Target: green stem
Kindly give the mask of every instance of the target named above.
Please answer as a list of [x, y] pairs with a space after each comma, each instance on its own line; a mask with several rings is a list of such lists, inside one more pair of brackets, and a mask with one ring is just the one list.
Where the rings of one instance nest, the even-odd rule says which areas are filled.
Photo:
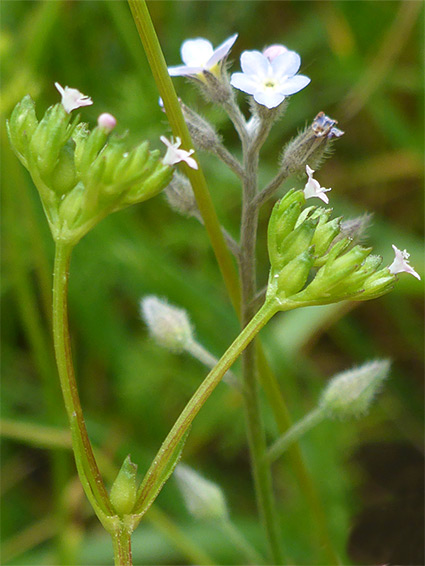
[[[163, 100], [174, 135], [180, 137], [187, 148], [193, 147], [172, 82], [168, 74], [166, 66], [148, 10], [143, 0], [129, 0], [134, 20], [143, 44], [159, 91]], [[240, 294], [237, 275], [229, 258], [230, 254], [223, 244], [223, 238], [218, 234], [220, 227], [210, 198], [208, 194], [205, 179], [199, 168], [199, 177], [196, 171], [189, 169], [187, 175], [191, 181], [201, 214], [209, 220], [207, 231], [233, 306], [237, 314], [240, 315]], [[324, 511], [309, 473], [306, 467], [299, 447], [295, 445], [288, 453], [299, 482], [320, 527], [322, 534], [321, 539], [332, 565], [339, 563], [327, 531]], [[258, 339], [258, 365], [261, 382], [273, 411], [274, 417], [282, 434], [291, 424], [289, 413], [276, 378], [266, 358], [261, 344]], [[282, 182], [287, 174], [282, 172], [266, 190], [258, 194], [252, 203], [256, 207], [260, 207]], [[237, 117], [238, 126], [243, 135], [242, 117]]]
[[130, 530], [125, 526], [122, 522], [118, 529], [117, 527], [112, 535], [115, 566], [132, 566], [131, 534]]
[[318, 407], [309, 413], [299, 421], [292, 426], [288, 431], [277, 440], [273, 444], [267, 451], [267, 459], [269, 462], [273, 462], [283, 454], [293, 443], [298, 441], [301, 437], [314, 427], [325, 419], [325, 414], [322, 408]]
[[246, 539], [236, 526], [230, 519], [226, 518], [219, 524], [224, 533], [233, 543], [244, 555], [248, 563], [257, 565], [264, 564], [264, 559]]
[[[169, 121], [174, 135], [182, 140], [182, 147], [188, 149], [192, 148], [193, 144], [179, 104], [155, 30], [153, 26], [145, 0], [128, 0], [133, 17], [142, 42]], [[204, 175], [200, 165], [196, 171], [184, 165], [186, 175], [191, 183], [201, 215], [228, 292], [236, 311], [239, 312], [239, 286], [235, 267], [230, 252], [226, 245], [216, 213], [209, 193]]]
[[[266, 458], [267, 447], [264, 426], [261, 413], [257, 375], [257, 361], [255, 344], [251, 344], [245, 351], [242, 358], [244, 404], [247, 424], [247, 431], [257, 503], [260, 515], [266, 534], [272, 559], [274, 564], [283, 564], [283, 559], [279, 520], [273, 490], [271, 471], [269, 463]], [[243, 164], [246, 175], [243, 184], [243, 194], [240, 248], [240, 265], [242, 326], [248, 325], [253, 313], [252, 301], [256, 293], [256, 241], [258, 221], [258, 209], [253, 208], [251, 204], [257, 189], [257, 183], [259, 151], [261, 144], [256, 138], [243, 144]]]
[[197, 414], [227, 371], [255, 336], [277, 311], [276, 301], [269, 301], [264, 304], [227, 350], [214, 368], [207, 376], [189, 401], [177, 420], [163, 443], [146, 475], [142, 485], [146, 485], [145, 489], [140, 490], [134, 509], [137, 513], [141, 510], [145, 511], [150, 506], [144, 507], [144, 502], [150, 499], [150, 482], [145, 480], [149, 477], [154, 477], [163, 469], [192, 423]]
[[57, 243], [55, 257], [53, 291], [53, 333], [56, 358], [62, 392], [71, 428], [74, 454], [78, 472], [87, 496], [103, 524], [106, 515], [114, 514], [102, 478], [98, 469], [87, 432], [80, 401], [73, 368], [70, 339], [68, 326], [67, 295], [69, 272], [69, 266], [72, 246], [65, 244]]

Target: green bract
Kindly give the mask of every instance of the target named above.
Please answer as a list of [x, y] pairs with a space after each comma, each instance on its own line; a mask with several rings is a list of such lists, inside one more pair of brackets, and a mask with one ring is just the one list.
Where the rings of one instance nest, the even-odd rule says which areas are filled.
[[379, 269], [383, 258], [371, 254], [372, 249], [353, 244], [353, 240], [341, 233], [341, 218], [330, 219], [333, 210], [312, 206], [302, 210], [305, 200], [303, 191], [290, 190], [275, 206], [270, 219], [268, 231], [268, 244], [271, 268], [267, 294], [268, 298], [274, 297], [280, 302], [290, 303], [292, 308], [299, 306], [328, 304], [344, 300], [366, 300], [381, 296], [391, 290], [395, 278], [386, 267]]
[[15, 108], [7, 124], [8, 134], [15, 153], [29, 172], [39, 192], [54, 240], [63, 243], [75, 244], [104, 217], [111, 213], [153, 197], [170, 182], [173, 172], [172, 168], [162, 163], [158, 151], [149, 152], [147, 141], [128, 151], [125, 139], [109, 135], [107, 130], [98, 126], [91, 131], [85, 123], [79, 123], [79, 116], [72, 120], [61, 104], [50, 107], [38, 123], [33, 100], [27, 95]]

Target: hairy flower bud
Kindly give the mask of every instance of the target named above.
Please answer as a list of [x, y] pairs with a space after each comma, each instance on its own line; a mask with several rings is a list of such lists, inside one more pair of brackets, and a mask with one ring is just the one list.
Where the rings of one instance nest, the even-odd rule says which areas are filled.
[[189, 512], [198, 520], [219, 520], [227, 518], [228, 512], [225, 498], [223, 493], [219, 486], [212, 482], [206, 479], [189, 467], [179, 463], [175, 470], [174, 474]]
[[322, 394], [318, 405], [324, 410], [327, 417], [333, 419], [356, 418], [361, 416], [366, 413], [389, 373], [390, 363], [388, 360], [377, 360], [341, 373], [332, 378]]
[[210, 124], [193, 110], [184, 104], [180, 103], [185, 120], [189, 130], [190, 135], [196, 149], [208, 151], [212, 151], [221, 141], [219, 136], [211, 124]]
[[141, 315], [146, 324], [151, 335], [157, 343], [166, 348], [176, 352], [183, 351], [188, 343], [192, 340], [192, 336], [193, 330], [186, 311], [170, 305], [164, 300], [152, 295], [153, 296], [147, 296], [141, 300]]
[[111, 504], [119, 516], [121, 517], [132, 512], [136, 500], [137, 492], [137, 484], [136, 479], [137, 469], [137, 465], [131, 462], [130, 455], [128, 455], [124, 461], [120, 470], [111, 488], [110, 495]]
[[282, 168], [289, 174], [299, 174], [304, 172], [307, 164], [314, 170], [319, 166], [322, 161], [330, 152], [333, 139], [340, 137], [345, 133], [335, 127], [337, 121], [330, 118], [321, 111], [315, 118], [311, 125], [306, 128], [302, 133], [288, 143], [282, 154], [281, 163]]
[[200, 215], [195, 196], [189, 181], [185, 176], [177, 172], [176, 172], [171, 181], [164, 191], [164, 194], [171, 208], [183, 216], [200, 218]]

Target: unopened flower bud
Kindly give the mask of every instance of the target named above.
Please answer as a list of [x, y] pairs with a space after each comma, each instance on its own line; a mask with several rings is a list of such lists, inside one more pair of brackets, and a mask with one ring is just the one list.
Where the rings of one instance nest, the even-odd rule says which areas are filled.
[[10, 118], [6, 123], [8, 134], [13, 148], [16, 154], [23, 164], [27, 166], [29, 143], [37, 127], [38, 123], [35, 112], [35, 106], [34, 102], [28, 94], [15, 107]]
[[282, 269], [285, 265], [305, 251], [309, 249], [311, 244], [318, 221], [317, 219], [308, 219], [300, 225], [278, 244], [278, 248], [277, 250], [279, 255], [276, 265], [272, 267], [277, 270]]
[[210, 124], [203, 118], [185, 104], [181, 103], [181, 108], [193, 142], [196, 149], [200, 150], [211, 151], [220, 143], [220, 138], [219, 136], [211, 124]]
[[73, 142], [67, 142], [60, 152], [58, 158], [57, 164], [50, 177], [50, 186], [56, 194], [61, 195], [66, 194], [72, 190], [76, 184], [77, 180], [77, 174], [74, 162], [74, 152], [71, 143]]
[[98, 118], [97, 122], [99, 127], [105, 130], [109, 133], [110, 132], [116, 127], [117, 121], [115, 117], [112, 114], [108, 113], [102, 113]]
[[176, 171], [171, 181], [164, 191], [165, 196], [171, 208], [183, 216], [200, 218], [199, 210], [196, 201], [190, 182], [186, 177], [177, 172]]
[[137, 491], [137, 483], [136, 479], [137, 469], [137, 465], [131, 462], [130, 455], [128, 455], [124, 461], [120, 470], [111, 488], [110, 495], [110, 500], [113, 507], [120, 517], [131, 513], [134, 507], [136, 501]]
[[379, 391], [389, 372], [390, 364], [389, 360], [377, 360], [359, 367], [343, 372], [333, 377], [323, 392], [319, 403], [320, 407], [324, 410], [328, 418], [338, 419], [353, 418], [359, 417], [367, 412], [375, 396]]
[[222, 491], [216, 484], [206, 479], [189, 467], [179, 463], [175, 470], [174, 474], [188, 510], [196, 519], [203, 520], [219, 520], [226, 519], [228, 515], [226, 501]]
[[304, 286], [314, 262], [313, 248], [303, 252], [288, 263], [279, 271], [272, 270], [270, 274], [270, 279], [268, 287], [268, 293], [277, 296], [280, 300], [291, 296], [299, 292]]
[[192, 327], [187, 314], [185, 310], [169, 305], [166, 301], [162, 300], [155, 296], [151, 295], [146, 297], [141, 300], [141, 315], [148, 327], [149, 332], [153, 339], [162, 346], [173, 351], [183, 351], [188, 343], [192, 340]]
[[335, 127], [337, 121], [330, 118], [321, 111], [315, 118], [311, 125], [307, 127], [304, 131], [286, 145], [281, 158], [281, 166], [289, 174], [298, 174], [303, 173], [307, 164], [314, 170], [319, 166], [321, 162], [329, 153], [333, 139], [340, 137], [345, 133]]
[[44, 116], [39, 123], [31, 138], [29, 149], [34, 165], [43, 179], [47, 182], [49, 177], [56, 165], [59, 154], [62, 148], [71, 136], [73, 130], [75, 126], [70, 124], [70, 115], [66, 113], [61, 104], [57, 104], [47, 110]]
[[[347, 236], [352, 240], [353, 244], [359, 244], [364, 240], [367, 230], [370, 226], [373, 214], [369, 213], [365, 213], [362, 215], [351, 219], [343, 220], [341, 223], [341, 229], [340, 238]], [[339, 237], [335, 239], [338, 241]]]

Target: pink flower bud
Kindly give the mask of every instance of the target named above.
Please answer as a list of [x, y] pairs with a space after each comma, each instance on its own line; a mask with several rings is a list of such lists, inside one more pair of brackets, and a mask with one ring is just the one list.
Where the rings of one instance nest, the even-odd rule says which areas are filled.
[[263, 55], [269, 59], [270, 62], [278, 56], [288, 51], [288, 49], [284, 46], [279, 44], [275, 44], [270, 46], [263, 50]]
[[98, 122], [99, 129], [100, 128], [104, 129], [110, 132], [116, 127], [117, 121], [114, 116], [108, 113], [102, 113], [98, 118], [97, 122]]

